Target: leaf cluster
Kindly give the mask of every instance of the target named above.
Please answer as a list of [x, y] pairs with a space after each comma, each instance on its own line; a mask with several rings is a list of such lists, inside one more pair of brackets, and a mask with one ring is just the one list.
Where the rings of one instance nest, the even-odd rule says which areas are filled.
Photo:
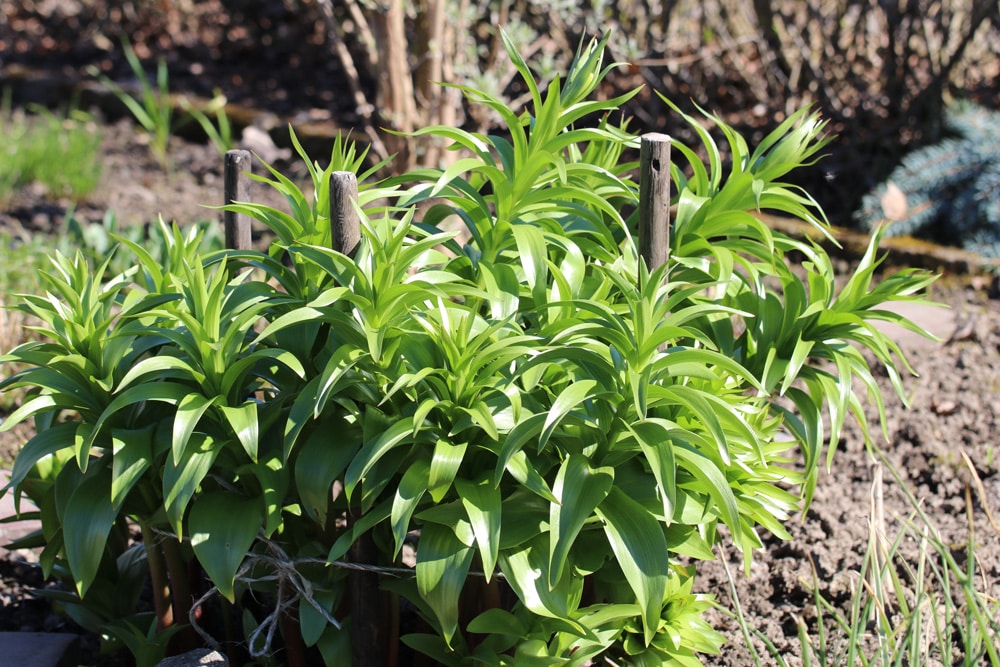
[[[445, 170], [426, 169], [374, 185], [360, 175], [361, 243], [352, 256], [331, 248], [330, 176], [334, 170], [360, 171], [363, 159], [349, 142], [337, 143], [326, 168], [305, 158], [316, 189], [311, 200], [275, 169], [266, 181], [286, 197], [290, 212], [246, 202], [227, 206], [267, 224], [277, 236], [269, 251], [200, 252], [197, 240], [173, 232], [164, 263], [139, 244], [122, 239], [136, 266], [105, 281], [106, 264], [91, 270], [82, 257], [56, 256], [45, 295], [26, 295], [20, 307], [39, 319], [43, 342], [25, 344], [0, 359], [27, 365], [0, 388], [28, 387], [29, 397], [1, 428], [32, 418], [39, 429], [15, 462], [9, 487], [38, 501], [46, 533], [42, 561], [48, 572], [64, 562], [83, 600], [113, 566], [115, 529], [129, 516], [146, 528], [145, 550], [154, 566], [153, 534], [166, 533], [181, 558], [195, 559], [223, 597], [276, 592], [259, 556], [278, 543], [311, 584], [297, 605], [303, 639], [333, 665], [347, 660], [344, 624], [350, 608], [343, 563], [359, 540], [373, 541], [376, 568], [401, 568], [405, 549], [417, 544], [412, 577], [382, 578], [382, 587], [411, 603], [433, 631], [402, 640], [447, 665], [582, 664], [602, 656], [621, 664], [698, 664], [697, 654], [715, 652], [723, 638], [702, 619], [711, 597], [694, 592], [696, 570], [682, 561], [713, 558], [713, 547], [727, 534], [750, 562], [762, 529], [784, 538], [783, 523], [808, 500], [826, 443], [852, 413], [864, 424], [856, 382], [880, 401], [866, 352], [897, 379], [903, 354], [875, 323], [886, 320], [917, 328], [881, 304], [917, 298], [932, 276], [908, 270], [875, 284], [877, 235], [855, 275], [837, 291], [831, 262], [819, 247], [771, 231], [751, 213], [764, 208], [802, 216], [827, 229], [810, 196], [780, 179], [813, 160], [827, 138], [815, 114], [797, 113], [752, 152], [737, 133], [713, 116], [734, 157], [728, 172], [708, 131], [698, 132], [711, 159], [704, 166], [691, 148], [675, 146], [687, 165], [673, 165], [678, 215], [668, 263], [652, 271], [642, 263], [634, 240], [639, 192], [629, 152], [639, 141], [613, 113], [630, 96], [591, 101], [603, 77], [606, 39], [581, 47], [566, 77], [541, 90], [510, 40], [507, 49], [532, 98], [519, 113], [482, 91], [462, 88], [472, 102], [487, 105], [504, 119], [506, 133], [486, 136], [447, 126], [421, 130], [451, 141], [462, 156]], [[514, 601], [479, 609], [462, 604], [463, 594]], [[468, 232], [466, 243], [440, 226], [457, 218]], [[791, 266], [792, 253], [806, 257], [800, 272]]]

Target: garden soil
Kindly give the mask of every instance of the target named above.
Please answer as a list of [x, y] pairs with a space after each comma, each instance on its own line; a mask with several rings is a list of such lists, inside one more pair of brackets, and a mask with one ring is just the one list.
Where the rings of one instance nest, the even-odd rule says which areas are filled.
[[[901, 490], [901, 483], [915, 495], [960, 563], [969, 540], [975, 540], [981, 587], [995, 598], [1000, 596], [1000, 533], [989, 521], [988, 510], [1000, 519], [1000, 302], [988, 276], [949, 269], [928, 296], [944, 305], [909, 313], [941, 339], [927, 340], [903, 331], [895, 332], [918, 377], [904, 377], [908, 408], [895, 395], [885, 372], [877, 378], [887, 398], [885, 437], [878, 425], [877, 411], [869, 406], [866, 418], [889, 463], [901, 475], [898, 482], [886, 468], [881, 473], [886, 535], [891, 542], [913, 511]], [[790, 665], [801, 664], [798, 623], [815, 630], [814, 587], [835, 606], [844, 609], [860, 584], [859, 573], [871, 536], [872, 496], [879, 472], [857, 425], [851, 425], [837, 444], [831, 467], [820, 474], [812, 504], [804, 516], [795, 516], [789, 525], [791, 540], [764, 537], [764, 548], [754, 555], [748, 576], [744, 573], [742, 556], [729, 547], [716, 562], [700, 565], [696, 590], [716, 595], [723, 607], [733, 607], [730, 574], [748, 623], [785, 655]], [[204, 206], [221, 204], [222, 160], [212, 147], [175, 139], [170, 151], [173, 166], [166, 170], [154, 161], [133, 124], [123, 119], [99, 123], [103, 138], [103, 182], [95, 195], [75, 206], [77, 218], [98, 222], [108, 208], [115, 211], [123, 224], [147, 224], [160, 216], [181, 222], [218, 218], [218, 212]], [[0, 631], [82, 631], [29, 592], [35, 587], [48, 586], [33, 563], [36, 553], [0, 551]], [[29, 186], [0, 210], [0, 231], [16, 237], [59, 233], [70, 202], [50, 198], [44, 191]], [[710, 620], [729, 638], [722, 655], [705, 661], [710, 665], [734, 667], [752, 664], [745, 638], [730, 616], [713, 612]], [[27, 432], [0, 433], [0, 455], [8, 464]], [[95, 655], [96, 640], [91, 636], [85, 664], [118, 664]], [[277, 166], [302, 179], [301, 168], [279, 156]], [[253, 199], [267, 202], [273, 197], [264, 186], [254, 186]], [[919, 544], [906, 540], [899, 550], [906, 556], [916, 555]], [[11, 39], [10, 27], [0, 24], [0, 44]], [[855, 257], [839, 257], [837, 266], [848, 271]], [[9, 0], [0, 0], [3, 17], [13, 16]], [[975, 487], [966, 456], [982, 485], [981, 492]], [[762, 642], [754, 639], [755, 650], [765, 652]]]

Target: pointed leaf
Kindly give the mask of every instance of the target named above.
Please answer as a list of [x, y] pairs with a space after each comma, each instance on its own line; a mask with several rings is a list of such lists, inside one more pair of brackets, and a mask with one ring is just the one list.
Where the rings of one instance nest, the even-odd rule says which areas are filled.
[[226, 491], [217, 491], [200, 496], [192, 507], [190, 517], [191, 544], [195, 554], [207, 574], [223, 596], [231, 602], [235, 602], [234, 583], [237, 572], [261, 528], [263, 517], [259, 500]]
[[182, 398], [178, 404], [173, 424], [171, 452], [173, 461], [175, 465], [179, 462], [184, 453], [189, 440], [203, 414], [219, 397], [208, 397], [198, 393], [191, 393]]
[[553, 494], [559, 499], [559, 503], [553, 503], [550, 508], [549, 586], [553, 587], [561, 577], [571, 547], [584, 524], [593, 514], [596, 507], [605, 499], [614, 483], [614, 469], [609, 467], [595, 469], [590, 466], [585, 456], [571, 455], [564, 460], [553, 485]]
[[468, 574], [474, 553], [473, 549], [462, 544], [449, 527], [433, 523], [424, 525], [417, 551], [416, 575], [417, 585], [420, 594], [433, 611], [440, 624], [442, 634], [449, 647], [458, 627], [459, 597]]
[[196, 433], [192, 437], [190, 446], [178, 464], [174, 466], [169, 459], [163, 470], [163, 498], [168, 520], [179, 538], [183, 536], [183, 517], [188, 504], [214, 462], [220, 449], [212, 439], [205, 435]]
[[76, 585], [77, 592], [81, 597], [86, 594], [96, 575], [105, 550], [108, 537], [117, 515], [110, 500], [111, 472], [105, 468], [85, 477], [71, 495], [65, 507], [62, 525], [66, 557]]
[[346, 496], [350, 498], [355, 487], [377, 461], [395, 446], [412, 434], [414, 426], [412, 417], [397, 421], [373, 438], [365, 442], [360, 452], [355, 456], [347, 470], [344, 483]]
[[37, 462], [49, 455], [59, 451], [73, 446], [78, 424], [74, 422], [64, 422], [52, 426], [39, 432], [26, 442], [17, 454], [12, 467], [9, 482], [5, 489], [19, 486], [31, 472]]
[[673, 452], [673, 448], [668, 429], [661, 424], [650, 421], [636, 423], [629, 426], [629, 430], [637, 440], [655, 478], [663, 506], [666, 525], [671, 524], [676, 504], [676, 464]]
[[123, 502], [134, 485], [150, 466], [153, 459], [153, 439], [156, 425], [152, 424], [148, 428], [131, 430], [117, 429], [112, 432], [113, 452], [111, 492], [111, 501], [116, 512], [120, 510]]
[[645, 645], [649, 646], [658, 630], [669, 576], [669, 561], [668, 546], [660, 523], [641, 505], [633, 500], [622, 490], [614, 487], [596, 511], [605, 523], [605, 532], [619, 564], [642, 609]]
[[257, 415], [258, 407], [256, 402], [248, 401], [237, 407], [227, 406], [220, 406], [221, 411], [247, 454], [253, 462], [257, 462], [258, 450], [259, 428]]
[[480, 551], [486, 581], [490, 582], [497, 560], [500, 540], [502, 509], [500, 491], [487, 480], [476, 484], [464, 479], [457, 479], [454, 484], [467, 513]]
[[332, 437], [331, 430], [320, 427], [315, 430], [298, 450], [296, 455], [294, 473], [296, 486], [301, 503], [305, 512], [321, 525], [325, 525], [334, 481], [345, 469], [360, 447], [359, 442]]
[[395, 544], [393, 557], [398, 556], [410, 527], [410, 520], [421, 499], [428, 488], [429, 466], [428, 462], [422, 458], [412, 463], [403, 475], [394, 496], [390, 518]]
[[466, 442], [454, 443], [440, 438], [435, 445], [429, 471], [427, 489], [435, 503], [440, 503], [449, 489], [457, 474], [465, 455], [468, 446]]
[[588, 379], [575, 382], [568, 385], [560, 394], [553, 403], [549, 411], [539, 439], [538, 450], [542, 450], [558, 424], [572, 409], [582, 402], [591, 398], [591, 392], [597, 385], [597, 381]]
[[579, 634], [586, 635], [586, 630], [572, 619], [570, 609], [579, 598], [578, 588], [582, 588], [582, 578], [564, 576], [555, 588], [550, 588], [546, 582], [548, 578], [544, 545], [546, 541], [544, 535], [539, 537], [515, 551], [501, 553], [498, 563], [506, 579], [527, 609], [537, 615], [564, 621]]

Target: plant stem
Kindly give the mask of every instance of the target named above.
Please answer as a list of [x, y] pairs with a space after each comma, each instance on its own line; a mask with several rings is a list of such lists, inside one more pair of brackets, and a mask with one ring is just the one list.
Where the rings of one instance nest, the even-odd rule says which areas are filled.
[[[303, 641], [297, 615], [292, 607], [287, 607], [281, 614], [280, 623], [285, 646], [286, 658], [285, 662], [288, 667], [306, 667], [307, 663], [305, 652], [306, 648]], [[287, 583], [283, 581], [279, 585], [286, 588]], [[284, 599], [283, 595], [279, 598]]]
[[174, 613], [171, 596], [171, 589], [167, 573], [167, 567], [160, 547], [156, 542], [155, 533], [147, 522], [140, 519], [138, 522], [146, 552], [150, 573], [154, 606], [157, 619], [157, 631], [162, 631], [174, 625]]
[[[381, 626], [381, 599], [377, 574], [353, 570], [350, 575], [351, 611], [352, 620], [351, 627], [352, 653], [354, 667], [380, 667], [386, 665], [386, 651], [384, 630]], [[370, 531], [358, 537], [350, 548], [349, 553], [351, 561], [358, 564], [375, 564], [378, 552]], [[352, 522], [356, 522], [360, 517], [360, 510], [353, 510], [351, 514]]]

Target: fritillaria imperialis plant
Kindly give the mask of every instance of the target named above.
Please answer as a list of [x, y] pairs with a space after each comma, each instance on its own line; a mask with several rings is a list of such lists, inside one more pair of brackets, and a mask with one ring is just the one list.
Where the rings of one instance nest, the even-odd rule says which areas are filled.
[[[40, 320], [44, 341], [25, 344], [2, 358], [28, 367], [5, 381], [4, 388], [29, 387], [30, 396], [2, 427], [33, 419], [38, 429], [16, 461], [10, 487], [38, 501], [44, 526], [43, 566], [70, 573], [81, 605], [144, 554], [158, 591], [157, 625], [132, 628], [152, 635], [185, 617], [199, 586], [182, 576], [195, 563], [219, 595], [239, 605], [249, 597], [274, 600], [273, 612], [243, 613], [252, 651], [265, 652], [272, 628], [281, 626], [289, 660], [315, 650], [330, 665], [347, 664], [361, 602], [349, 594], [355, 565], [379, 573], [386, 621], [369, 631], [388, 634], [388, 663], [408, 647], [448, 665], [577, 665], [605, 657], [617, 664], [699, 664], [698, 654], [716, 652], [724, 639], [701, 618], [712, 597], [697, 592], [696, 567], [725, 538], [741, 549], [749, 566], [761, 529], [786, 538], [783, 523], [810, 498], [825, 446], [852, 413], [864, 424], [859, 388], [881, 401], [866, 352], [898, 382], [900, 350], [875, 324], [881, 319], [916, 328], [882, 304], [918, 298], [933, 277], [907, 270], [875, 283], [877, 237], [844, 287], [836, 289], [831, 261], [819, 246], [771, 230], [752, 213], [766, 209], [828, 227], [811, 196], [781, 180], [790, 171], [813, 162], [827, 140], [822, 122], [807, 110], [789, 117], [754, 150], [719, 118], [705, 116], [727, 141], [731, 164], [698, 119], [687, 118], [701, 137], [707, 165], [693, 148], [675, 144], [676, 216], [668, 263], [651, 271], [640, 259], [635, 234], [639, 189], [631, 156], [639, 139], [614, 113], [635, 93], [598, 101], [592, 95], [606, 73], [601, 40], [581, 49], [566, 77], [541, 90], [511, 43], [507, 49], [532, 98], [520, 113], [478, 90], [462, 89], [472, 104], [485, 104], [504, 122], [503, 132], [486, 136], [451, 127], [424, 128], [462, 153], [446, 170], [423, 169], [386, 183], [360, 174], [361, 244], [352, 256], [330, 248], [330, 174], [334, 169], [358, 172], [365, 157], [339, 142], [326, 168], [308, 161], [316, 192], [311, 199], [277, 171], [268, 180], [289, 202], [290, 213], [250, 202], [231, 205], [276, 232], [269, 252], [227, 251], [204, 255], [178, 235], [170, 262], [161, 267], [133, 243], [135, 267], [116, 277], [86, 272], [80, 260], [56, 257], [46, 296], [27, 296], [20, 307]], [[422, 622], [397, 642], [401, 599]], [[142, 528], [142, 543], [128, 546], [127, 519]]]

